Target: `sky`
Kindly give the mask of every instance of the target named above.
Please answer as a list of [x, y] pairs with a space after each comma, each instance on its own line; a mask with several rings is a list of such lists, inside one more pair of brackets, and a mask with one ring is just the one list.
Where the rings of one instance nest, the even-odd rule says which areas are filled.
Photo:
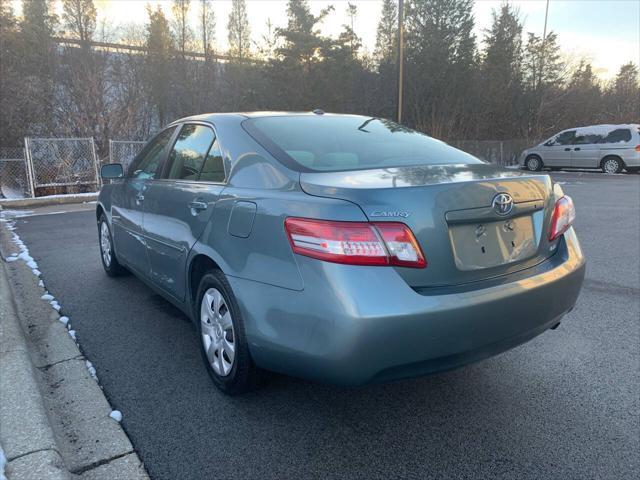
[[[577, 62], [581, 57], [592, 61], [595, 73], [602, 79], [610, 79], [615, 75], [621, 65], [630, 61], [640, 64], [640, 0], [550, 0], [547, 30], [556, 32], [562, 50], [570, 61]], [[105, 19], [117, 25], [132, 23], [142, 25], [147, 21], [146, 4], [159, 4], [169, 17], [171, 13], [171, 0], [95, 0], [98, 11], [98, 21]], [[269, 18], [275, 27], [286, 25], [286, 0], [246, 0], [253, 40], [258, 41], [267, 31], [266, 22]], [[381, 9], [381, 0], [351, 0], [359, 8], [354, 30], [362, 39], [365, 48], [371, 52], [375, 46], [376, 29]], [[533, 32], [542, 37], [546, 4], [546, 0], [521, 0], [510, 2], [518, 8], [524, 23], [524, 32]], [[346, 22], [346, 1], [310, 0], [312, 12], [316, 14], [328, 5], [334, 5], [335, 11], [326, 18], [321, 26], [322, 34], [337, 36]], [[490, 27], [492, 10], [499, 8], [503, 0], [476, 0], [474, 8], [476, 23], [475, 33], [480, 42], [486, 29]], [[214, 0], [213, 4], [217, 19], [216, 46], [218, 51], [225, 51], [227, 47], [227, 36], [226, 25], [231, 6], [230, 0]], [[192, 0], [192, 15], [197, 15], [197, 1]], [[20, 11], [20, 0], [14, 2], [16, 12]]]

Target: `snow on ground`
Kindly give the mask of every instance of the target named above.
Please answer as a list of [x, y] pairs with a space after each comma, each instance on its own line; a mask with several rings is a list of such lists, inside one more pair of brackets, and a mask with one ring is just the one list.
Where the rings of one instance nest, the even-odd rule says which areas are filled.
[[[41, 273], [38, 269], [37, 263], [30, 255], [27, 247], [15, 231], [15, 218], [24, 217], [34, 213], [30, 211], [4, 210], [0, 210], [0, 222], [5, 223], [6, 227], [12, 232], [12, 241], [20, 250], [20, 254], [13, 254], [4, 260], [10, 262], [21, 260], [29, 267], [36, 276], [40, 277]], [[64, 325], [67, 330], [68, 335], [72, 338], [78, 347], [80, 347], [76, 337], [76, 331], [72, 329], [70, 321], [67, 316], [60, 316], [58, 320]], [[46, 289], [41, 299], [50, 303], [53, 309], [59, 312], [63, 309], [58, 301]], [[86, 359], [85, 364], [87, 369], [92, 378], [99, 384], [96, 369], [90, 361]], [[4, 474], [4, 466], [6, 462], [3, 451], [0, 446], [0, 480], [8, 480]], [[117, 410], [113, 410], [109, 416], [119, 423], [122, 419], [122, 413]], [[40, 287], [45, 288], [44, 281], [40, 278], [38, 284]], [[79, 194], [82, 195], [95, 195], [93, 194]]]
[[6, 199], [21, 199], [25, 198], [25, 190], [21, 187], [10, 186], [5, 184], [0, 186], [0, 190]]

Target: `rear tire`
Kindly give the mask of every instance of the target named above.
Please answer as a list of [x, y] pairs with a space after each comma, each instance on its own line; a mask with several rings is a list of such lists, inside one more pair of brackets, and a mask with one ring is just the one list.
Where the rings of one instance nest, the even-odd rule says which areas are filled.
[[539, 171], [542, 169], [543, 165], [542, 159], [539, 156], [535, 155], [531, 155], [525, 159], [525, 166], [527, 170], [532, 171]]
[[250, 354], [243, 321], [237, 301], [225, 276], [220, 270], [211, 270], [201, 279], [193, 308], [197, 323], [202, 357], [210, 377], [215, 385], [225, 394], [232, 395], [248, 392], [261, 386], [266, 378], [265, 372], [256, 366]]
[[624, 168], [624, 164], [619, 157], [612, 156], [608, 156], [602, 160], [601, 167], [604, 173], [609, 174], [616, 174], [621, 172]]
[[121, 266], [116, 257], [113, 247], [113, 242], [110, 228], [103, 212], [98, 222], [98, 231], [100, 251], [100, 255], [103, 267], [108, 276], [115, 277], [123, 275], [127, 273], [127, 270]]

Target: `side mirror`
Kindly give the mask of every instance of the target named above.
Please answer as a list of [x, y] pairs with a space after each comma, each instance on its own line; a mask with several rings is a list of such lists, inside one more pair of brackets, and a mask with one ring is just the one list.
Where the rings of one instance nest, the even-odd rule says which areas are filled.
[[101, 167], [101, 179], [110, 179], [123, 178], [124, 174], [122, 165], [118, 163], [114, 163], [110, 164], [106, 164]]

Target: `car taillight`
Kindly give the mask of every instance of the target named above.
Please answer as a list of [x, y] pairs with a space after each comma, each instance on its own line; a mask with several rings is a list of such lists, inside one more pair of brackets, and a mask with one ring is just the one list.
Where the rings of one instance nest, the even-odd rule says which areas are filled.
[[565, 195], [556, 202], [552, 218], [550, 231], [549, 232], [549, 240], [552, 241], [556, 239], [564, 233], [572, 224], [575, 218], [575, 211], [573, 202], [570, 197]]
[[638, 145], [635, 147], [635, 151], [640, 152], [640, 145]]
[[412, 232], [405, 224], [392, 222], [380, 222], [376, 223], [332, 221], [297, 218], [286, 218], [285, 228], [294, 253], [331, 262], [356, 265], [372, 265], [383, 266], [388, 265], [421, 268], [426, 267], [426, 262], [421, 250]]

